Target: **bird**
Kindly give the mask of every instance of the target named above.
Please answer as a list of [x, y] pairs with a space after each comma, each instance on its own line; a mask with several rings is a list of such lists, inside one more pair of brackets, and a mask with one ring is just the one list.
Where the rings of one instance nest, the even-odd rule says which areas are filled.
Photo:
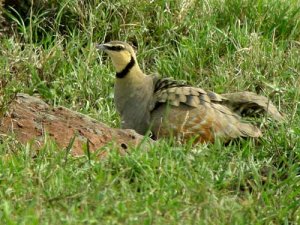
[[167, 138], [174, 138], [182, 143], [186, 143], [191, 140], [194, 143], [213, 143], [218, 139], [222, 141], [227, 142], [240, 137], [246, 137], [257, 138], [262, 136], [262, 131], [256, 126], [243, 120], [243, 116], [251, 116], [261, 113], [267, 114], [279, 122], [284, 119], [282, 115], [268, 98], [256, 94], [252, 92], [241, 92], [222, 94], [218, 94], [211, 91], [206, 91], [202, 88], [193, 86], [181, 81], [170, 78], [164, 78], [157, 75], [146, 75], [139, 66], [135, 51], [131, 45], [125, 42], [119, 41], [111, 41], [106, 43], [96, 45], [96, 48], [103, 51], [108, 54], [116, 71], [116, 75], [114, 87], [114, 100], [116, 108], [121, 118], [121, 128], [126, 129], [133, 129], [138, 133], [144, 135], [149, 131], [154, 139]]

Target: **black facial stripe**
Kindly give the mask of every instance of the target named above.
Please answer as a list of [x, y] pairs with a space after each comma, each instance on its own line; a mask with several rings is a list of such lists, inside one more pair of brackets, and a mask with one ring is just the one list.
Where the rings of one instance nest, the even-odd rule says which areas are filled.
[[124, 78], [129, 72], [131, 68], [135, 65], [135, 61], [133, 57], [131, 55], [131, 59], [130, 61], [127, 65], [121, 72], [117, 72], [116, 75], [117, 78]]
[[124, 50], [124, 47], [120, 46], [105, 46], [105, 48], [111, 51], [120, 51]]

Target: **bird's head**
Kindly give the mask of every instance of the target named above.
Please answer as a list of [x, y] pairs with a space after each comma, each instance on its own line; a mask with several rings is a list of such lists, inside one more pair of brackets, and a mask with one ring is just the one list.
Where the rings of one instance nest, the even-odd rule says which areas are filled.
[[116, 68], [117, 74], [123, 72], [126, 68], [130, 69], [134, 66], [138, 66], [136, 62], [136, 56], [133, 48], [128, 44], [124, 42], [118, 41], [113, 41], [106, 43], [97, 45], [97, 48], [104, 51], [105, 52], [109, 55], [115, 68]]

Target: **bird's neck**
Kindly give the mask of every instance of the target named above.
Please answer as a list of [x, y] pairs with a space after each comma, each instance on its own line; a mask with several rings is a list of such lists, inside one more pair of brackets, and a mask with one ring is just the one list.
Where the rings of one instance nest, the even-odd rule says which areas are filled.
[[123, 69], [116, 73], [116, 81], [119, 82], [123, 83], [124, 82], [133, 81], [137, 82], [145, 77], [145, 75], [140, 68], [135, 58], [132, 57], [130, 61]]
[[116, 76], [117, 78], [121, 79], [126, 77], [130, 72], [130, 71], [136, 67], [138, 67], [138, 66], [135, 59], [133, 58], [135, 57], [131, 57], [131, 59], [127, 65], [121, 69], [122, 70], [117, 71]]

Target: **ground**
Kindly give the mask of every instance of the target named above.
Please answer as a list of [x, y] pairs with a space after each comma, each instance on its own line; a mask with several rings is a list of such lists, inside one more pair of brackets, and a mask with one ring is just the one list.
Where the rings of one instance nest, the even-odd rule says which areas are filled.
[[264, 118], [256, 121], [265, 134], [259, 141], [241, 140], [225, 146], [221, 143], [195, 146], [179, 144], [171, 140], [162, 140], [146, 152], [140, 147], [131, 150], [131, 154], [121, 156], [112, 150], [105, 160], [99, 161], [95, 154], [69, 158], [52, 140], [45, 137], [45, 145], [39, 149], [39, 154], [34, 154], [30, 144], [19, 144], [13, 136], [1, 136], [0, 149], [0, 220], [5, 224], [120, 224], [281, 224], [300, 224], [300, 127], [299, 95], [300, 85], [300, 2], [296, 0], [266, 0], [254, 1], [246, 0], [170, 1], [97, 1], [39, 1], [30, 8], [30, 1], [23, 1], [23, 5], [14, 10], [8, 7], [6, 0], [5, 24], [10, 26], [0, 30], [0, 113], [5, 114], [8, 104], [18, 92], [37, 94], [53, 107], [62, 106], [92, 117], [113, 127], [119, 127], [119, 119], [113, 103], [113, 94], [114, 69], [107, 57], [95, 49], [95, 44], [111, 40], [129, 41], [136, 46], [140, 65], [146, 73], [158, 73], [163, 77], [172, 77], [218, 93], [238, 91], [251, 91], [268, 96], [286, 116], [287, 122], [282, 125]]

